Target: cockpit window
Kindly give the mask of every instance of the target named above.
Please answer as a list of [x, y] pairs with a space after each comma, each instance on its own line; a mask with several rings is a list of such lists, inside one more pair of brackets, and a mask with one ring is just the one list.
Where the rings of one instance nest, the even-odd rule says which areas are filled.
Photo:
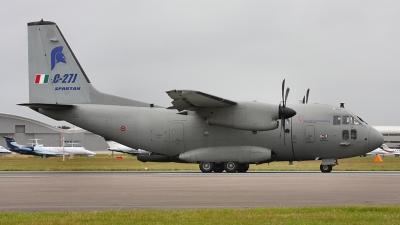
[[333, 125], [340, 125], [341, 123], [341, 116], [333, 116]]
[[355, 125], [359, 125], [360, 123], [357, 119], [352, 116], [350, 117], [351, 121], [351, 124]]
[[350, 124], [350, 117], [348, 116], [343, 116], [342, 119], [343, 117], [342, 124], [348, 125], [346, 124]]

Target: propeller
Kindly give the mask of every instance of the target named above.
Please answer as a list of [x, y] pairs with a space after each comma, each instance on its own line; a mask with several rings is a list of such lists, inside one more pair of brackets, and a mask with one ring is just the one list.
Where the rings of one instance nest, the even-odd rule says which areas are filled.
[[307, 104], [308, 102], [309, 93], [310, 89], [307, 89], [306, 95], [303, 97], [303, 104]]
[[[282, 83], [282, 105], [279, 105], [279, 117], [281, 120], [281, 129], [280, 138], [283, 130], [285, 131], [285, 120], [290, 118], [296, 115], [296, 111], [290, 108], [287, 108], [286, 106], [288, 95], [290, 91], [290, 88], [287, 88], [285, 93], [285, 78]], [[285, 134], [284, 136], [284, 143], [285, 141]], [[307, 97], [308, 99], [308, 96]]]

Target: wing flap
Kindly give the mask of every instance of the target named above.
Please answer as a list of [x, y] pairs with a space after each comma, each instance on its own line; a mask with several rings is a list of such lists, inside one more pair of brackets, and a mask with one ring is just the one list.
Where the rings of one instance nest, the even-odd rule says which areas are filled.
[[227, 107], [232, 106], [237, 104], [236, 102], [215, 96], [205, 93], [199, 91], [187, 90], [171, 90], [166, 93], [173, 99], [172, 103], [179, 111], [186, 110], [196, 111], [199, 108], [216, 108]]

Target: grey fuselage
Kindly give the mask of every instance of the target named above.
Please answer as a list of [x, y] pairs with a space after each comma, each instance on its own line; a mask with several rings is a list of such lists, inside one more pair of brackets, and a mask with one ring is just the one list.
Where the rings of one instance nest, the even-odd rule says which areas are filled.
[[[209, 125], [198, 112], [190, 111], [178, 114], [177, 110], [164, 108], [87, 104], [75, 104], [71, 109], [55, 109], [39, 108], [39, 112], [54, 119], [63, 120], [133, 148], [146, 150], [155, 153], [167, 155], [173, 157], [188, 151], [201, 148], [225, 146], [258, 146], [272, 150], [276, 154], [275, 161], [310, 160], [328, 158], [346, 158], [365, 154], [382, 145], [382, 135], [369, 125], [361, 121], [352, 113], [346, 109], [323, 104], [302, 104], [288, 105], [298, 113], [286, 123], [287, 134], [281, 133], [281, 124], [277, 129], [266, 131], [253, 132], [229, 128], [216, 125]], [[352, 118], [351, 122], [347, 124], [332, 125], [334, 116]]]

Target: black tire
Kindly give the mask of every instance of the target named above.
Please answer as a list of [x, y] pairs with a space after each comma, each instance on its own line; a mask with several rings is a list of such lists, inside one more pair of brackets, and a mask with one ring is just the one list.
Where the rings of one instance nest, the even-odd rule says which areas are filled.
[[224, 168], [227, 173], [234, 173], [238, 171], [239, 165], [237, 162], [225, 162], [224, 164]]
[[214, 163], [210, 162], [200, 162], [199, 165], [200, 170], [204, 173], [209, 173], [213, 171], [214, 167]]
[[320, 168], [321, 172], [326, 173], [330, 173], [332, 170], [332, 165], [322, 165], [321, 163]]
[[241, 163], [240, 163], [238, 168], [238, 172], [240, 173], [244, 173], [248, 171], [249, 167], [249, 164]]
[[214, 170], [212, 170], [216, 173], [222, 173], [224, 171], [224, 167], [223, 163], [214, 163]]

